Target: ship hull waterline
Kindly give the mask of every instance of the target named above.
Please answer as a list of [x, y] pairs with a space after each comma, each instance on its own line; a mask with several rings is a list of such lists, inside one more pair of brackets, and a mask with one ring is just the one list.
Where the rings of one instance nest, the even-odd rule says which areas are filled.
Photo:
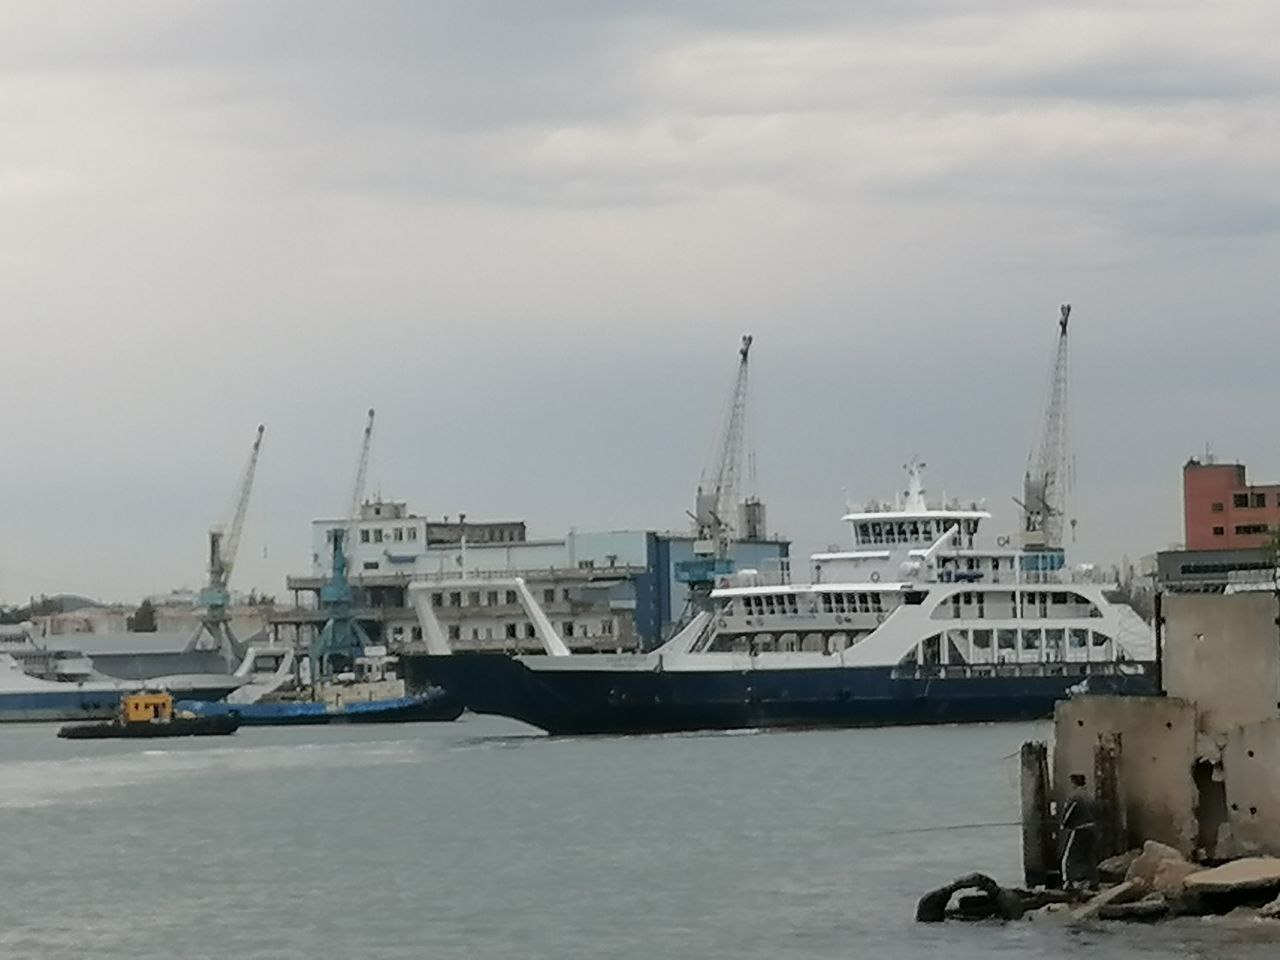
[[[997, 676], [902, 676], [890, 667], [835, 667], [819, 669], [673, 670], [532, 669], [513, 657], [481, 652], [408, 657], [411, 672], [420, 670], [475, 712], [512, 717], [556, 735], [665, 733], [755, 728], [856, 727], [1021, 721], [1049, 718], [1056, 704], [1086, 681], [1081, 674]], [[1148, 695], [1157, 693], [1154, 681], [1144, 672], [1093, 674], [1087, 677], [1089, 693]]]

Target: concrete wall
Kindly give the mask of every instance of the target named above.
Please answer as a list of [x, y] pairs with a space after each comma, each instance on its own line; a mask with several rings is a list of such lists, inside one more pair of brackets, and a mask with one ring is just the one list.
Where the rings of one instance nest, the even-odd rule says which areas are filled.
[[1280, 630], [1275, 621], [1280, 610], [1275, 597], [1270, 591], [1233, 594], [1165, 594], [1161, 601], [1164, 620], [1164, 687], [1169, 696], [1194, 702], [1198, 709], [1198, 729], [1207, 735], [1221, 734], [1237, 726], [1258, 722], [1276, 716], [1280, 691]]
[[1219, 855], [1280, 854], [1280, 717], [1234, 729], [1228, 733], [1222, 757], [1223, 774], [1225, 781], [1230, 850], [1218, 850]]
[[1080, 696], [1058, 703], [1055, 713], [1055, 746], [1053, 760], [1054, 798], [1061, 803], [1069, 790], [1069, 776], [1075, 772], [1085, 775], [1089, 791], [1094, 789], [1094, 751], [1101, 733], [1119, 733], [1121, 738], [1120, 774], [1131, 845], [1150, 839], [1165, 843], [1190, 857], [1198, 839], [1195, 817], [1196, 790], [1192, 775], [1196, 737], [1194, 705], [1174, 698]]

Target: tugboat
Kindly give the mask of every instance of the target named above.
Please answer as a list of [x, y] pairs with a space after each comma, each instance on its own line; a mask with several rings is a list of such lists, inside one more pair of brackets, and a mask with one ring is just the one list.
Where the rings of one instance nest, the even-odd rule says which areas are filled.
[[66, 725], [59, 730], [57, 736], [66, 739], [147, 738], [226, 735], [233, 734], [241, 724], [239, 716], [233, 713], [225, 716], [201, 717], [183, 712], [175, 713], [173, 697], [167, 693], [141, 692], [122, 697], [119, 713], [111, 720], [99, 723]]

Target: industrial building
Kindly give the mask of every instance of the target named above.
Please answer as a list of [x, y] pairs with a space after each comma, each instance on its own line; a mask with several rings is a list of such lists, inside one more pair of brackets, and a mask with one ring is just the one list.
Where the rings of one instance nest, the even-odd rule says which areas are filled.
[[1280, 484], [1248, 484], [1245, 465], [1238, 463], [1217, 463], [1211, 457], [1203, 461], [1192, 457], [1183, 467], [1185, 548], [1193, 551], [1255, 548], [1263, 546], [1276, 531], [1280, 531]]
[[[509, 589], [488, 582], [517, 576], [524, 579], [570, 645], [575, 649], [605, 651], [647, 649], [660, 642], [691, 601], [691, 585], [678, 577], [678, 566], [695, 559], [695, 535], [649, 530], [570, 532], [562, 537], [529, 539], [524, 521], [473, 522], [465, 517], [431, 519], [410, 511], [405, 501], [376, 499], [362, 503], [356, 522], [322, 518], [312, 522], [312, 569], [308, 574], [288, 577], [286, 586], [294, 593], [295, 609], [275, 612], [271, 626], [277, 638], [307, 643], [328, 617], [318, 596], [330, 576], [334, 531], [345, 531], [347, 561], [359, 619], [371, 633], [394, 647], [409, 646], [421, 640], [417, 617], [407, 603], [406, 590], [411, 582], [451, 581], [452, 585], [431, 596], [442, 624], [458, 648], [505, 650], [541, 649], [522, 606]], [[784, 539], [761, 536], [731, 544], [733, 566], [776, 577], [787, 572], [790, 543]], [[460, 576], [475, 583], [463, 590], [456, 585]]]

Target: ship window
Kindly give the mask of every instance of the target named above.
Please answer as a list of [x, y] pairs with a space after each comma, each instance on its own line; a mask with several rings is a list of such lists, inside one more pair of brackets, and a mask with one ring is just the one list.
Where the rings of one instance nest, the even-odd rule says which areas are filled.
[[438, 607], [443, 606], [443, 593], [433, 593], [431, 596], [431, 602], [433, 606]]
[[870, 542], [870, 529], [868, 524], [863, 523], [858, 526], [860, 542], [865, 543]]
[[858, 607], [861, 613], [869, 613], [871, 609], [868, 594], [864, 593], [860, 593], [857, 595]]
[[921, 605], [928, 594], [924, 591], [908, 591], [903, 593], [903, 602], [908, 605]]
[[448, 640], [460, 640], [460, 625], [448, 625]]
[[798, 603], [795, 595], [789, 595], [786, 597], [788, 612], [794, 614], [798, 614]]
[[1054, 592], [1051, 597], [1051, 602], [1056, 605], [1064, 605], [1068, 603], [1068, 594], [1061, 592]]
[[922, 538], [931, 540], [933, 536], [932, 529], [932, 525], [928, 520], [920, 524], [921, 534]]
[[881, 595], [877, 593], [871, 595], [871, 604], [873, 612], [882, 612], [883, 610]]
[[1072, 628], [1069, 632], [1069, 644], [1072, 649], [1083, 649], [1087, 647], [1088, 643], [1088, 631], [1080, 628]]
[[507, 623], [505, 626], [505, 636], [510, 639], [516, 638], [517, 634], [517, 624], [513, 623]]
[[470, 606], [480, 606], [480, 595], [479, 591], [470, 591], [467, 595], [467, 604]]
[[1047, 629], [1044, 633], [1046, 648], [1051, 651], [1057, 652], [1062, 650], [1064, 635], [1064, 630], [1057, 628]]
[[1110, 640], [1110, 638], [1104, 634], [1095, 631], [1093, 634], [1093, 643], [1095, 647], [1101, 647], [1106, 645]]
[[1001, 629], [997, 631], [997, 642], [999, 650], [1015, 650], [1017, 642], [1017, 631], [1013, 629]]
[[506, 604], [516, 604], [518, 600], [516, 591], [512, 590], [508, 590], [506, 593]]
[[549, 588], [543, 590], [543, 599], [544, 603], [554, 603], [555, 599], [555, 592], [554, 588]]
[[920, 524], [916, 521], [912, 521], [909, 525], [909, 537], [914, 540], [919, 539], [920, 535]]
[[492, 606], [497, 606], [499, 602], [499, 596], [497, 591], [488, 591], [486, 598], [487, 605]]
[[773, 596], [769, 595], [764, 600], [766, 613], [771, 614], [775, 613], [775, 600]]
[[883, 542], [881, 526], [880, 522], [872, 522], [870, 525], [873, 542], [878, 544]]
[[1038, 650], [1040, 647], [1040, 631], [1032, 629], [1025, 629], [1021, 631], [1022, 637], [1022, 650]]
[[574, 625], [573, 621], [564, 621], [562, 624], [562, 635], [565, 637], [572, 637], [574, 634]]
[[962, 595], [962, 601], [963, 605], [967, 606], [972, 605], [973, 600], [973, 596], [971, 592], [966, 591]]
[[821, 600], [823, 612], [828, 613], [833, 612], [833, 607], [832, 594], [824, 592], [821, 595]]
[[601, 634], [604, 636], [612, 636], [614, 631], [613, 628], [613, 621], [609, 619], [601, 620], [600, 626], [601, 628]]
[[884, 525], [885, 531], [885, 542], [889, 544], [895, 544], [897, 541], [895, 530], [895, 525], [891, 523], [887, 523]]
[[535, 630], [533, 624], [529, 623], [525, 623], [524, 628], [526, 638], [535, 638]]
[[460, 592], [449, 592], [449, 605], [456, 607], [461, 606], [461, 598], [462, 596]]
[[411, 627], [410, 633], [411, 641], [422, 641], [422, 628], [416, 625]]
[[841, 593], [838, 593], [833, 595], [834, 606], [837, 613], [846, 613], [845, 594]]
[[984, 650], [990, 650], [992, 639], [992, 631], [988, 629], [975, 629], [972, 634], [972, 642], [975, 649]]

